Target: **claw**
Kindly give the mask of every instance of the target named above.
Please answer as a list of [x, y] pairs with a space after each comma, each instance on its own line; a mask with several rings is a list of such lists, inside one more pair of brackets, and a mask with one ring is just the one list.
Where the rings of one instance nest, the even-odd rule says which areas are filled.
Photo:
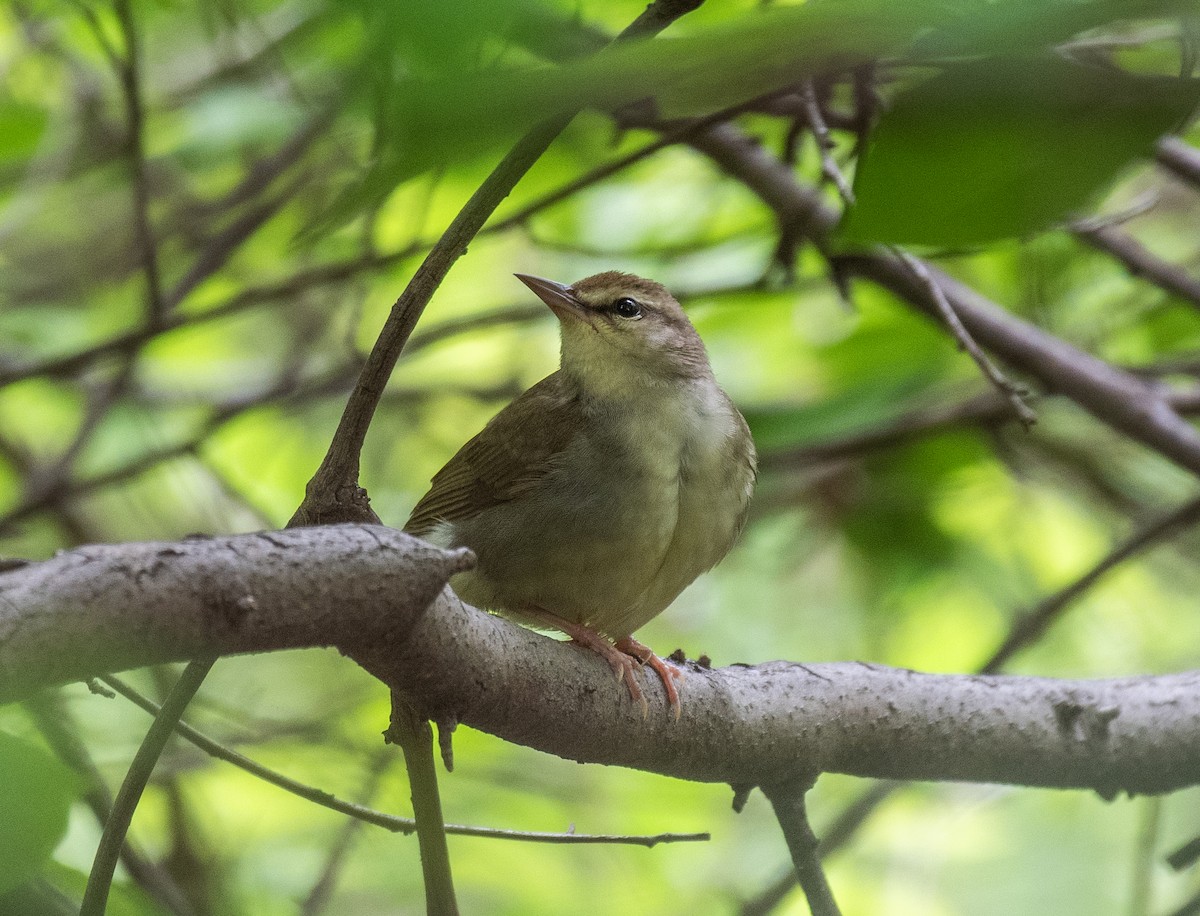
[[615, 673], [617, 682], [625, 682], [632, 700], [641, 707], [643, 719], [648, 719], [649, 704], [638, 682], [634, 662], [652, 667], [662, 682], [675, 721], [680, 720], [681, 708], [678, 692], [673, 682], [683, 680], [682, 671], [658, 657], [647, 647], [628, 636], [611, 643], [597, 632], [583, 625], [566, 620], [539, 608], [522, 608], [523, 615], [567, 634], [575, 644], [594, 652], [604, 658]]
[[616, 641], [614, 648], [653, 668], [662, 682], [675, 721], [679, 721], [681, 714], [681, 705], [674, 681], [682, 681], [684, 672], [660, 658], [644, 645], [628, 636]]

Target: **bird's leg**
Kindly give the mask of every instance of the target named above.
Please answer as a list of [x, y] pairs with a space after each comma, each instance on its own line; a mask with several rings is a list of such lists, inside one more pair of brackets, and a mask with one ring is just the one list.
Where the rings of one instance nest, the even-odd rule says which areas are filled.
[[[637, 681], [633, 661], [644, 662], [642, 657], [619, 649], [595, 631], [583, 625], [567, 620], [540, 608], [522, 608], [522, 615], [536, 622], [558, 630], [569, 636], [574, 643], [599, 655], [607, 662], [616, 674], [618, 683], [624, 681], [634, 702], [640, 705], [644, 719], [648, 714], [648, 704]], [[675, 706], [679, 706], [677, 696], [672, 688], [668, 690], [668, 697], [675, 696]], [[648, 649], [641, 647], [648, 654]]]
[[680, 719], [681, 707], [679, 697], [674, 681], [683, 679], [682, 671], [662, 659], [646, 646], [635, 640], [629, 635], [616, 641], [614, 647], [621, 652], [638, 659], [641, 663], [649, 665], [658, 675], [663, 684], [669, 704], [676, 721]]

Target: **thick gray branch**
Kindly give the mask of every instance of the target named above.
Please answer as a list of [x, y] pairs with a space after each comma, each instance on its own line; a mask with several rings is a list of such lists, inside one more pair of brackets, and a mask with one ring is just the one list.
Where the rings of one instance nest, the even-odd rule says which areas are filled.
[[299, 647], [337, 645], [355, 638], [396, 639], [403, 636], [453, 573], [467, 567], [469, 553], [442, 551], [395, 530], [379, 526], [338, 526], [169, 542], [90, 546], [60, 553], [53, 559], [0, 573], [0, 702], [21, 698], [42, 687], [149, 664], [201, 657]]
[[439, 721], [456, 720], [518, 743], [572, 759], [632, 767], [681, 778], [746, 785], [788, 783], [801, 775], [827, 771], [897, 779], [956, 780], [1155, 793], [1200, 783], [1200, 671], [1159, 677], [1080, 681], [1020, 677], [931, 675], [855, 663], [812, 665], [780, 662], [707, 671], [691, 665], [682, 686], [683, 718], [673, 722], [657, 684], [647, 682], [651, 711], [646, 719], [600, 658], [461, 604], [441, 583], [470, 557], [442, 551], [381, 526], [338, 526], [179, 542], [90, 547], [0, 574], [0, 701], [27, 696], [40, 687], [152, 662], [303, 646], [336, 646]]
[[1166, 791], [1200, 782], [1200, 672], [1141, 678], [1070, 680], [1009, 676], [935, 675], [858, 663], [806, 665], [782, 661], [709, 670], [690, 665], [681, 687], [682, 718], [674, 723], [659, 689], [649, 687], [650, 715], [645, 719], [603, 661], [572, 646], [560, 644], [442, 596], [416, 626], [405, 649], [386, 656], [351, 652], [369, 671], [421, 700], [432, 718], [452, 718], [505, 739], [571, 759], [632, 767], [686, 779], [747, 785], [789, 782], [799, 774], [830, 771], [879, 778], [1013, 783], [1034, 786], [1093, 788], [1102, 793]]

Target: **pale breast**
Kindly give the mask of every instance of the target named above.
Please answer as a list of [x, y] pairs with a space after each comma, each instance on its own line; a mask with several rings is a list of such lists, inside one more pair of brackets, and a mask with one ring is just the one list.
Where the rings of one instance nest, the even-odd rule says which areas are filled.
[[718, 563], [731, 548], [741, 530], [754, 485], [756, 464], [753, 443], [743, 420], [724, 393], [714, 386], [708, 394], [686, 406], [687, 431], [682, 440], [676, 472], [677, 486], [675, 522], [669, 539], [663, 547], [661, 563], [647, 582], [645, 593], [617, 628], [631, 633], [666, 608], [696, 577]]
[[467, 602], [518, 614], [521, 607], [537, 607], [616, 637], [628, 635], [664, 609], [695, 577], [721, 560], [737, 536], [753, 482], [753, 449], [742, 420], [723, 393], [710, 382], [708, 389], [676, 391], [660, 399], [645, 399], [633, 405], [595, 405], [581, 435], [555, 460], [553, 468], [529, 496], [488, 510], [443, 535], [472, 548], [480, 559], [478, 570], [455, 578], [454, 587]]

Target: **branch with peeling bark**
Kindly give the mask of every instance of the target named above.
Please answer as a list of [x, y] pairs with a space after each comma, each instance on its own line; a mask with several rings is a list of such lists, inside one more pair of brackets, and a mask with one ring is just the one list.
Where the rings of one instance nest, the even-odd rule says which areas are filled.
[[462, 604], [442, 584], [471, 561], [467, 553], [444, 551], [380, 526], [337, 526], [173, 542], [83, 548], [0, 574], [0, 699], [12, 701], [47, 686], [127, 667], [203, 656], [310, 646], [335, 646], [392, 688], [403, 690], [428, 717], [457, 720], [511, 741], [571, 759], [625, 766], [685, 779], [746, 785], [786, 784], [804, 773], [831, 772], [896, 779], [957, 780], [1093, 789], [1103, 794], [1171, 791], [1200, 781], [1200, 671], [1155, 677], [1083, 681], [1025, 677], [933, 675], [856, 663], [806, 665], [783, 661], [710, 670], [688, 665], [682, 719], [674, 723], [659, 692], [650, 690], [650, 716], [644, 719], [598, 658]]

